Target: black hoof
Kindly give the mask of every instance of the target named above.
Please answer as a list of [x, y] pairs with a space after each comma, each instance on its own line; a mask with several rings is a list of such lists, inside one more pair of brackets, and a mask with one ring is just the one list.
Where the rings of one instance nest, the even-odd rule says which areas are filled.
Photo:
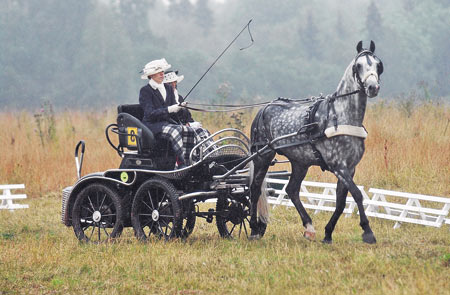
[[370, 233], [363, 233], [362, 238], [363, 238], [363, 242], [370, 244], [374, 244], [376, 243], [376, 239], [373, 233], [372, 232]]
[[327, 244], [332, 244], [332, 239], [328, 239], [324, 238], [322, 241], [322, 243]]

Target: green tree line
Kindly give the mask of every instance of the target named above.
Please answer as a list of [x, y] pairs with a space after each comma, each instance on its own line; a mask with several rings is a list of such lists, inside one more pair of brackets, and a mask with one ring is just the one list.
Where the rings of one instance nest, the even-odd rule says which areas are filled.
[[148, 61], [163, 57], [186, 78], [179, 86], [180, 94], [186, 94], [214, 60], [251, 18], [250, 31], [254, 39], [253, 45], [244, 50], [238, 50], [251, 44], [248, 32], [243, 33], [192, 92], [188, 101], [197, 102], [254, 102], [270, 100], [280, 96], [300, 98], [334, 91], [345, 69], [356, 53], [355, 46], [360, 39], [367, 45], [373, 39], [377, 45], [376, 54], [382, 59], [385, 68], [380, 96], [394, 98], [400, 95], [418, 91], [429, 97], [450, 98], [450, 6], [448, 0], [377, 0], [317, 1], [295, 0], [278, 1], [268, 0], [196, 0], [3, 0], [0, 9], [0, 105], [2, 109], [34, 109], [49, 100], [56, 108], [88, 109], [137, 102], [139, 90], [146, 82], [140, 79], [139, 72]]

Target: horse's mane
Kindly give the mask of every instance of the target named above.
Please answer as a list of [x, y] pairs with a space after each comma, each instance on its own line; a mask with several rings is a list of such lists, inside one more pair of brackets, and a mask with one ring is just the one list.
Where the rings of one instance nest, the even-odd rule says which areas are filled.
[[349, 92], [353, 90], [355, 89], [349, 89], [350, 85], [354, 84], [352, 80], [353, 80], [352, 73], [352, 67], [354, 62], [352, 59], [352, 61], [347, 67], [338, 85], [336, 90], [337, 94], [341, 94], [345, 92]]

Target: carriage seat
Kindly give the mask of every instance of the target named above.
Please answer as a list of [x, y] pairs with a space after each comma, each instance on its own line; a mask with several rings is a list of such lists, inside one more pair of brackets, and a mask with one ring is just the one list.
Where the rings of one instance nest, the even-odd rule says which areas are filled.
[[123, 158], [119, 169], [144, 169], [171, 170], [175, 167], [176, 156], [171, 147], [170, 142], [156, 135], [146, 126], [141, 122], [144, 112], [139, 104], [118, 105], [118, 110], [117, 123], [119, 139], [119, 150], [126, 148], [129, 152], [123, 152]]
[[118, 111], [117, 124], [120, 132], [119, 139], [120, 146], [125, 147], [129, 150], [137, 150], [141, 154], [145, 153], [148, 150], [154, 149], [157, 145], [157, 141], [152, 131], [141, 122], [144, 114], [140, 104], [127, 104], [125, 105], [118, 105]]

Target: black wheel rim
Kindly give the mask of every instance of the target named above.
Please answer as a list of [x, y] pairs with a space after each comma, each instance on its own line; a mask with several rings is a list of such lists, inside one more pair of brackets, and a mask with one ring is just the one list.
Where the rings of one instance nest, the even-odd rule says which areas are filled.
[[81, 229], [81, 239], [87, 241], [98, 243], [106, 241], [110, 239], [117, 221], [117, 209], [111, 196], [107, 192], [96, 190], [90, 190], [81, 196], [79, 212], [79, 216], [74, 216], [75, 221], [78, 222]]
[[190, 202], [186, 202], [184, 205], [184, 211], [181, 230], [181, 237], [183, 238], [187, 238], [192, 232], [195, 226], [196, 220], [195, 211], [195, 207], [194, 203]]
[[250, 231], [250, 208], [248, 202], [238, 202], [235, 200], [227, 197], [226, 199], [221, 201], [222, 202], [219, 212], [217, 212], [218, 216], [217, 218], [220, 225], [219, 225], [222, 229], [221, 236], [228, 238], [239, 238], [243, 237], [248, 238]]
[[172, 207], [172, 204], [169, 193], [162, 187], [155, 185], [146, 190], [139, 203], [138, 215], [137, 214], [140, 225], [140, 227], [147, 238], [152, 234], [159, 238], [169, 239], [175, 234], [174, 229], [174, 222], [175, 218]]

